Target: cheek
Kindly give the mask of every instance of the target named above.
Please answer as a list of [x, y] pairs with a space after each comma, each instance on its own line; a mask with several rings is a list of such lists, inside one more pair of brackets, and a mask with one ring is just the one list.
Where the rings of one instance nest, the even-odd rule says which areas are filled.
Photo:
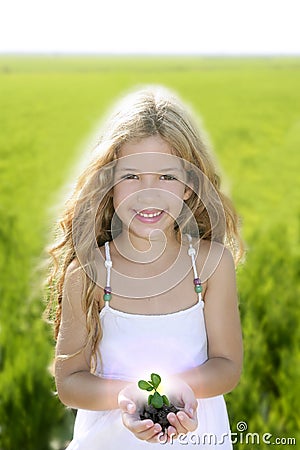
[[113, 203], [115, 210], [119, 207], [122, 202], [124, 198], [124, 190], [121, 190], [123, 189], [119, 187], [121, 186], [116, 185], [113, 190]]
[[174, 188], [167, 191], [172, 202], [173, 203], [178, 203], [182, 204], [182, 203], [185, 198], [185, 186], [181, 185], [177, 186], [174, 186]]
[[167, 203], [173, 212], [175, 216], [177, 216], [181, 210], [184, 202], [184, 189], [180, 189], [176, 188], [178, 189], [173, 189], [167, 192], [165, 192], [165, 199]]
[[125, 185], [119, 186], [118, 185], [114, 187], [113, 194], [113, 204], [115, 209], [126, 207], [129, 202], [133, 199], [135, 192], [132, 192], [132, 190], [129, 185], [123, 184]]

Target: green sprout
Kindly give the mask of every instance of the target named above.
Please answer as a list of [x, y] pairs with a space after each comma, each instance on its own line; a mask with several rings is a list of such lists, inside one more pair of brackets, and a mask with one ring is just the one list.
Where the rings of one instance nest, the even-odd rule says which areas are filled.
[[158, 409], [162, 408], [163, 404], [167, 405], [169, 407], [170, 403], [166, 395], [160, 395], [157, 391], [158, 386], [161, 382], [161, 378], [158, 374], [152, 373], [151, 376], [151, 381], [139, 380], [138, 385], [140, 389], [145, 390], [149, 392], [154, 391], [154, 393], [149, 395], [148, 400], [148, 405], [152, 405], [154, 408]]

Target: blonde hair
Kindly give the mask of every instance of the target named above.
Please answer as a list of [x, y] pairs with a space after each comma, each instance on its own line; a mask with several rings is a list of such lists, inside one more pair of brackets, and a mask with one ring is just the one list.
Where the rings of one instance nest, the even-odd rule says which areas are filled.
[[[194, 215], [200, 238], [218, 241], [229, 247], [237, 264], [243, 253], [243, 245], [239, 233], [239, 220], [234, 208], [228, 197], [220, 191], [220, 180], [215, 170], [211, 150], [188, 111], [174, 95], [165, 89], [149, 87], [128, 95], [117, 107], [107, 124], [106, 130], [96, 148], [96, 155], [81, 175], [74, 191], [66, 206], [65, 212], [59, 223], [62, 231], [62, 240], [51, 248], [50, 253], [53, 258], [53, 270], [50, 279], [51, 305], [56, 307], [55, 321], [55, 337], [57, 337], [61, 320], [61, 305], [66, 272], [70, 264], [76, 257], [76, 242], [74, 242], [74, 234], [78, 237], [84, 256], [84, 287], [82, 297], [82, 307], [86, 315], [87, 333], [88, 337], [85, 346], [91, 346], [92, 354], [91, 367], [95, 370], [97, 359], [97, 351], [102, 334], [99, 316], [100, 305], [96, 295], [95, 269], [93, 261], [88, 259], [93, 253], [95, 241], [90, 237], [95, 234], [95, 240], [99, 247], [112, 238], [111, 223], [114, 212], [113, 202], [111, 191], [106, 190], [112, 176], [113, 167], [121, 147], [126, 142], [137, 141], [150, 136], [158, 135], [169, 144], [175, 155], [192, 164], [199, 169], [204, 176], [201, 186], [197, 185], [197, 177], [190, 173], [194, 185], [193, 192], [186, 204]], [[220, 201], [217, 209], [222, 208], [226, 226], [213, 229], [207, 208], [201, 199], [205, 195], [209, 200], [211, 189], [208, 184], [213, 187]], [[86, 218], [77, 222], [76, 217]], [[201, 188], [201, 195], [196, 195]]]

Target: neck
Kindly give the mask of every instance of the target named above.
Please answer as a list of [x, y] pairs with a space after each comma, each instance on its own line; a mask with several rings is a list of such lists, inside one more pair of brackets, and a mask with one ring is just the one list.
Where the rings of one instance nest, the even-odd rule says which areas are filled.
[[174, 252], [174, 249], [179, 249], [180, 245], [176, 238], [174, 231], [168, 235], [161, 232], [154, 232], [147, 237], [138, 236], [125, 230], [113, 241], [118, 251], [124, 258], [137, 263], [148, 263], [154, 262], [163, 257], [167, 257]]

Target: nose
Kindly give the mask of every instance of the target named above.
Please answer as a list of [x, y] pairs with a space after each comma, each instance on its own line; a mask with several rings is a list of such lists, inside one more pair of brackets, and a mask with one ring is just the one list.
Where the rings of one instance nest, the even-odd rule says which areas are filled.
[[160, 196], [160, 191], [158, 188], [157, 179], [157, 175], [149, 173], [145, 174], [141, 174], [141, 179], [140, 188], [138, 194], [138, 199], [142, 204], [146, 204], [149, 206], [155, 206], [154, 202], [157, 202]]
[[140, 175], [141, 179], [141, 183], [142, 189], [149, 189], [154, 188], [156, 187], [157, 179], [158, 178], [157, 174], [149, 173], [144, 173]]

